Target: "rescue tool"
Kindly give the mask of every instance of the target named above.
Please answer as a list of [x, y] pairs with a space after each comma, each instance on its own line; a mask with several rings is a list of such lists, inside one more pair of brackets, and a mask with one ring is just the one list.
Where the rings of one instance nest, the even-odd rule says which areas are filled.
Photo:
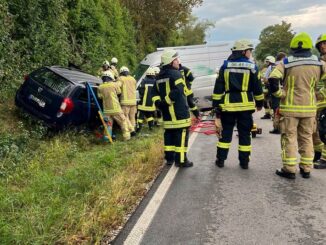
[[[92, 96], [98, 109], [98, 113], [104, 128], [104, 132], [111, 143], [113, 143], [112, 136], [112, 124], [108, 119], [106, 123], [105, 117], [102, 110], [100, 105], [94, 92], [92, 88], [88, 82], [86, 82], [86, 86], [87, 88], [88, 94]], [[90, 101], [90, 98], [89, 99]]]

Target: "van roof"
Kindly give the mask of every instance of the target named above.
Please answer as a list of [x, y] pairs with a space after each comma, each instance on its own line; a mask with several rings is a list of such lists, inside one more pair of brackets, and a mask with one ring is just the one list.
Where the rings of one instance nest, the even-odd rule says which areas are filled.
[[76, 69], [63, 67], [59, 66], [49, 66], [51, 67], [46, 67], [49, 69], [63, 77], [72, 82], [77, 84], [81, 84], [87, 82], [91, 83], [92, 84], [101, 84], [102, 82], [103, 81], [99, 78], [95, 76], [88, 74]]

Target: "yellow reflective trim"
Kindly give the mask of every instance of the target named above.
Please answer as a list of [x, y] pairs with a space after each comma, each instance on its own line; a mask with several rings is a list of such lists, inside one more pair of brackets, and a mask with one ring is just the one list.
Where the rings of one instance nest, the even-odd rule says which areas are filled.
[[292, 76], [291, 83], [291, 87], [290, 94], [289, 98], [290, 98], [289, 104], [292, 105], [293, 105], [294, 95], [294, 89], [295, 83], [294, 79], [295, 80], [294, 76]]
[[165, 130], [166, 129], [171, 129], [182, 128], [189, 127], [191, 124], [191, 119], [189, 118], [187, 119], [172, 121], [165, 121], [163, 122]]
[[280, 105], [280, 111], [285, 112], [303, 112], [301, 113], [308, 112], [315, 112], [317, 108], [315, 105], [311, 106], [301, 106], [291, 105], [293, 106]]
[[181, 83], [185, 84], [185, 82], [183, 78], [180, 78], [175, 81], [175, 85], [181, 84]]
[[150, 111], [151, 112], [156, 110], [155, 105], [151, 106], [153, 107], [147, 106], [138, 105], [138, 110], [146, 111]]
[[273, 97], [274, 96], [278, 98], [280, 98], [282, 95], [282, 91], [280, 88], [279, 90], [273, 93]]
[[139, 123], [143, 123], [145, 121], [142, 119], [137, 119], [138, 124]]
[[321, 143], [317, 145], [314, 145], [314, 150], [318, 152], [322, 152], [323, 150], [324, 145], [325, 144]]
[[321, 78], [321, 80], [326, 80], [326, 72]]
[[254, 96], [254, 99], [258, 101], [260, 100], [264, 100], [264, 95], [262, 94], [260, 95]]
[[229, 149], [231, 145], [231, 143], [220, 142], [220, 140], [217, 144], [217, 147], [224, 149]]
[[244, 104], [248, 103], [248, 97], [247, 92], [241, 92], [242, 102], [242, 103], [246, 103]]
[[177, 147], [173, 146], [164, 146], [164, 151], [175, 151], [175, 148]]
[[227, 105], [228, 105], [230, 100], [229, 101], [230, 95], [229, 93], [226, 93], [225, 96], [224, 104]]
[[193, 92], [192, 90], [187, 88], [187, 86], [184, 86], [184, 92], [186, 96], [188, 96], [194, 93]]
[[166, 100], [167, 104], [172, 105], [173, 103], [173, 102], [167, 94], [165, 97], [165, 102]]
[[160, 96], [155, 96], [151, 98], [153, 99], [152, 100], [154, 103], [158, 100], [160, 100]]
[[310, 105], [314, 105], [315, 103], [315, 94], [314, 92], [316, 80], [315, 80], [313, 76], [310, 83], [311, 87], [310, 88]]
[[150, 118], [146, 118], [147, 122], [154, 121], [154, 117], [148, 117]]
[[195, 106], [189, 109], [192, 111], [194, 111], [198, 109], [197, 106]]
[[225, 91], [229, 91], [230, 90], [229, 87], [229, 71], [225, 70], [224, 72], [225, 86]]
[[[186, 129], [183, 129], [182, 133], [181, 142], [181, 148], [180, 150], [183, 152], [180, 152], [181, 154], [180, 162], [183, 163], [185, 159], [185, 153], [187, 152], [187, 148], [185, 146], [186, 133]], [[177, 147], [176, 148], [177, 153], [179, 149], [179, 148]]]
[[250, 73], [245, 73], [243, 74], [242, 85], [242, 91], [248, 91], [249, 79], [249, 77]]
[[274, 78], [283, 79], [283, 75], [282, 72], [275, 68], [271, 73], [269, 77], [272, 78]]
[[223, 98], [224, 94], [224, 93], [220, 94], [213, 94], [212, 97], [213, 100], [221, 100]]
[[252, 146], [250, 145], [245, 146], [243, 145], [239, 145], [238, 148], [239, 151], [248, 152], [250, 152], [252, 148]]
[[191, 73], [191, 71], [189, 69], [188, 72], [186, 75], [188, 77]]
[[148, 86], [145, 86], [145, 92], [144, 93], [142, 106], [146, 106], [146, 103], [148, 91]]

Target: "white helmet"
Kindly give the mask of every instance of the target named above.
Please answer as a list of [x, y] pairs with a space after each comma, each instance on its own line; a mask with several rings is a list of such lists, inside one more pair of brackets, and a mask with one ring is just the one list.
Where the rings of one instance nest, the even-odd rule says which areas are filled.
[[155, 76], [155, 71], [153, 67], [149, 67], [146, 72], [146, 75], [151, 76]]
[[116, 64], [118, 63], [118, 59], [115, 57], [114, 57], [111, 59], [111, 63]]
[[160, 68], [158, 67], [153, 67], [153, 68], [155, 75], [158, 75], [160, 72]]
[[241, 39], [236, 41], [235, 42], [232, 48], [231, 47], [231, 51], [243, 51], [248, 49], [252, 49], [254, 48], [253, 43], [246, 39]]
[[275, 64], [275, 57], [271, 56], [267, 56], [265, 59], [265, 62], [269, 62], [273, 64]]
[[103, 63], [103, 66], [108, 65], [106, 66], [110, 66], [110, 65], [109, 61], [105, 60]]
[[112, 79], [113, 80], [115, 80], [114, 74], [109, 70], [107, 70], [103, 72], [101, 76], [103, 78], [104, 77], [108, 77]]
[[172, 49], [165, 49], [161, 57], [161, 62], [163, 66], [167, 65], [174, 61], [175, 59], [179, 58], [179, 56], [177, 52], [178, 51], [176, 51]]
[[125, 72], [129, 72], [129, 71], [128, 67], [124, 66], [123, 65], [120, 69], [120, 73]]

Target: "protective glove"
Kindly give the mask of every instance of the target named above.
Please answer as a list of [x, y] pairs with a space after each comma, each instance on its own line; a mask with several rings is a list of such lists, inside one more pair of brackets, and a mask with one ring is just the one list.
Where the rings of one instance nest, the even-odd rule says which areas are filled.
[[216, 133], [217, 137], [221, 138], [219, 137], [221, 137], [222, 129], [222, 125], [221, 120], [220, 118], [216, 118], [215, 121]]
[[198, 109], [192, 111], [193, 115], [197, 118], [195, 119], [200, 119], [200, 114]]

